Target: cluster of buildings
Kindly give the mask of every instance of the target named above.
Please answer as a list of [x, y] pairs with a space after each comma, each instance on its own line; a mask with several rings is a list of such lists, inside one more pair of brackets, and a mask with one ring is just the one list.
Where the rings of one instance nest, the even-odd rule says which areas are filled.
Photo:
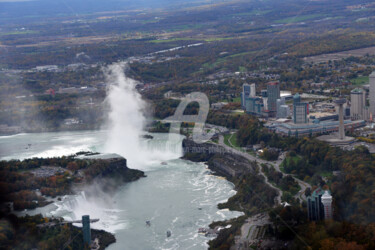
[[70, 94], [87, 93], [93, 93], [97, 91], [97, 88], [93, 87], [83, 86], [85, 87], [75, 87], [59, 88], [58, 93], [61, 94]]
[[56, 91], [52, 88], [47, 89], [44, 93], [45, 94], [53, 96], [55, 96], [56, 93], [61, 94], [83, 94], [94, 93], [98, 91], [98, 88], [94, 87], [85, 86], [81, 87], [61, 87]]
[[285, 98], [283, 99], [280, 98], [280, 91], [279, 82], [271, 82], [267, 84], [267, 89], [261, 91], [261, 96], [256, 96], [256, 88], [255, 84], [243, 84], [243, 90], [241, 96], [241, 104], [244, 110], [248, 113], [259, 116], [269, 118], [276, 117], [278, 110], [287, 114], [291, 113], [286, 109]]
[[[255, 84], [243, 84], [243, 90], [241, 96], [241, 104], [244, 110], [248, 113], [259, 116], [267, 118], [274, 118], [283, 119], [290, 118], [293, 112], [293, 121], [296, 124], [307, 123], [308, 121], [307, 115], [309, 114], [309, 104], [301, 101], [301, 97], [298, 93], [294, 96], [289, 95], [281, 96], [279, 82], [268, 82], [266, 90], [261, 90], [261, 96], [256, 96], [256, 91]], [[289, 105], [286, 105], [286, 101], [293, 98], [293, 111], [292, 113]]]
[[332, 197], [329, 190], [324, 190], [320, 188], [318, 188], [309, 196], [307, 197], [307, 201], [308, 219], [311, 221], [317, 221], [329, 219], [332, 219], [333, 215], [332, 202]]
[[[258, 116], [267, 119], [266, 127], [284, 136], [310, 136], [320, 134], [329, 134], [333, 132], [339, 132], [345, 135], [345, 130], [350, 131], [366, 126], [366, 121], [372, 121], [372, 114], [375, 114], [375, 71], [370, 77], [370, 89], [369, 93], [370, 105], [367, 105], [367, 98], [366, 91], [357, 88], [351, 91], [350, 97], [351, 103], [345, 99], [340, 99], [333, 102], [321, 103], [319, 108], [315, 109], [320, 111], [315, 113], [310, 113], [311, 107], [308, 102], [303, 102], [300, 94], [281, 96], [279, 82], [269, 82], [266, 89], [260, 91], [260, 97], [256, 93], [255, 84], [244, 84], [241, 95], [241, 104], [246, 113]], [[340, 112], [343, 116], [340, 120]], [[340, 126], [342, 126], [342, 131], [340, 132]], [[314, 104], [313, 107], [315, 112]]]

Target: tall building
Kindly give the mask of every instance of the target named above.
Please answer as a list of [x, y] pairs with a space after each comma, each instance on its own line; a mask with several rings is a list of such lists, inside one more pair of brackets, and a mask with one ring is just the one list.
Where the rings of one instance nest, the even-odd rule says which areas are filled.
[[268, 110], [268, 95], [267, 90], [261, 90], [261, 95], [263, 103], [264, 107], [263, 105], [264, 110]]
[[324, 211], [324, 207], [322, 203], [322, 199], [321, 198], [325, 192], [320, 188], [319, 188], [315, 190], [314, 191], [311, 195], [307, 197], [307, 201], [308, 219], [311, 221], [317, 221], [322, 220], [325, 218]]
[[369, 77], [370, 87], [369, 95], [370, 105], [370, 117], [373, 117], [375, 114], [375, 71], [371, 73]]
[[344, 119], [350, 119], [351, 116], [350, 111], [351, 113], [350, 109], [350, 106], [347, 104], [344, 108]]
[[293, 98], [293, 120], [295, 124], [303, 124], [308, 122], [308, 117], [307, 119], [308, 111], [308, 103], [305, 103], [301, 102], [301, 99], [299, 94], [297, 93]]
[[274, 112], [276, 113], [277, 107], [277, 99], [280, 99], [280, 90], [279, 83], [277, 82], [271, 82], [267, 84], [267, 97], [268, 95], [267, 103], [268, 103], [267, 107], [269, 111]]
[[366, 92], [361, 89], [357, 88], [351, 91], [351, 99], [350, 116], [352, 120], [359, 120], [364, 119], [364, 114], [366, 103]]
[[256, 88], [255, 83], [254, 83], [250, 85], [250, 90], [251, 88], [250, 95], [251, 97], [255, 97], [256, 95]]
[[301, 98], [299, 94], [297, 92], [293, 97], [293, 105], [294, 105], [301, 102]]
[[280, 118], [287, 118], [291, 116], [291, 112], [289, 106], [287, 105], [281, 105], [280, 108]]
[[276, 109], [276, 116], [277, 118], [281, 118], [280, 115], [280, 107], [283, 105], [285, 105], [285, 99], [283, 98], [279, 98], [281, 99], [277, 99], [276, 104], [277, 108]]
[[246, 105], [245, 101], [246, 97], [249, 97], [251, 92], [251, 86], [248, 84], [243, 84], [242, 88], [241, 99], [241, 105], [244, 109]]
[[261, 113], [263, 109], [263, 103], [261, 98], [257, 97], [247, 97], [246, 100], [246, 106], [245, 108], [246, 112], [255, 115], [261, 115]]
[[321, 200], [322, 203], [324, 208], [324, 219], [332, 219], [332, 197], [328, 191], [324, 191], [326, 192], [322, 195]]
[[370, 110], [368, 106], [366, 106], [365, 108], [364, 106], [363, 117], [362, 119], [367, 121], [370, 120]]
[[82, 225], [83, 237], [84, 243], [90, 246], [91, 244], [91, 234], [90, 223], [90, 219], [89, 215], [83, 215], [82, 218]]
[[283, 97], [280, 98], [282, 99], [278, 99], [277, 102], [277, 108], [276, 117], [279, 118], [288, 118], [286, 117], [290, 116], [290, 110], [289, 106], [285, 104], [285, 98]]
[[366, 91], [363, 91], [363, 103], [364, 109], [367, 105], [368, 106], [366, 102]]

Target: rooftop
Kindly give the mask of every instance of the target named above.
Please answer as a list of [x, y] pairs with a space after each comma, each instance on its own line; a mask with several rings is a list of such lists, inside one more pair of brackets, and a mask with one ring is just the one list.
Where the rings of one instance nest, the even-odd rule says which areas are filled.
[[353, 93], [363, 93], [363, 90], [358, 88], [354, 89], [350, 92]]
[[278, 85], [280, 83], [276, 82], [270, 82], [266, 85]]
[[316, 189], [312, 192], [311, 197], [315, 197], [313, 198], [320, 196], [318, 195], [323, 195], [324, 191], [323, 189], [319, 188]]
[[322, 199], [331, 199], [332, 197], [328, 191], [326, 190], [322, 196]]
[[346, 103], [346, 99], [338, 99], [334, 101], [336, 104], [345, 104]]

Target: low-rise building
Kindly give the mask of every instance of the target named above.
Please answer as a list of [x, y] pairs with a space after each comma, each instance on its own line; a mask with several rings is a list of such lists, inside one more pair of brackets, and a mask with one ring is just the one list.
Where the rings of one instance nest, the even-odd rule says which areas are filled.
[[[281, 135], [286, 136], [297, 136], [295, 137], [304, 136], [310, 136], [335, 132], [339, 131], [339, 121], [328, 121], [320, 122], [319, 120], [315, 120], [311, 122], [303, 124], [297, 124], [289, 122], [278, 122], [278, 120], [273, 122], [265, 125], [270, 129]], [[345, 120], [344, 123], [345, 130], [349, 131], [366, 126], [366, 122], [363, 120], [353, 121], [349, 120]]]

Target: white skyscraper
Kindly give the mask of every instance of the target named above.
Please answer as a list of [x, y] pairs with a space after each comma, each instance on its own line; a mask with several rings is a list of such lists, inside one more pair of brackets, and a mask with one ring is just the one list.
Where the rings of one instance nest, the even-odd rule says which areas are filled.
[[327, 219], [332, 219], [332, 197], [327, 190], [321, 197], [321, 201], [324, 207], [324, 218]]
[[369, 97], [370, 101], [370, 116], [374, 117], [375, 113], [375, 71], [371, 73], [369, 77], [370, 87]]
[[355, 88], [357, 89], [352, 90], [351, 93], [351, 100], [350, 115], [352, 120], [357, 120], [364, 119], [365, 103], [365, 92], [361, 89]]
[[251, 97], [255, 97], [256, 95], [256, 88], [255, 83], [254, 83], [250, 85], [250, 90], [251, 88], [250, 95]]

